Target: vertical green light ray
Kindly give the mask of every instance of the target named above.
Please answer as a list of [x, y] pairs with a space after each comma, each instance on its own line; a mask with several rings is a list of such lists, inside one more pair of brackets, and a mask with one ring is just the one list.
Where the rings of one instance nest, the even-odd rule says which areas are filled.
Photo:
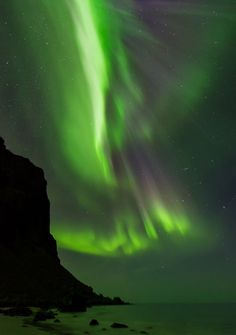
[[[112, 182], [113, 176], [109, 160], [105, 152], [105, 144], [108, 146], [106, 142], [106, 130], [105, 107], [106, 93], [108, 86], [108, 65], [107, 65], [105, 52], [102, 48], [100, 37], [98, 33], [98, 29], [94, 15], [91, 1], [82, 2], [78, 0], [74, 0], [70, 1], [67, 1], [74, 23], [75, 31], [74, 30], [78, 51], [77, 57], [80, 59], [85, 80], [84, 84], [88, 90], [83, 94], [86, 94], [86, 100], [89, 101], [90, 106], [89, 106], [83, 110], [79, 107], [80, 101], [75, 104], [73, 113], [81, 115], [77, 125], [80, 126], [81, 120], [86, 114], [91, 115], [91, 120], [83, 124], [83, 128], [89, 128], [89, 132], [86, 132], [87, 140], [90, 146], [86, 151], [83, 162], [87, 165], [86, 171], [93, 162], [86, 164], [86, 155], [93, 154], [93, 161], [97, 161], [96, 165], [98, 168], [96, 172], [100, 170], [103, 175], [102, 180], [104, 179], [108, 182]], [[82, 151], [84, 147], [84, 144], [82, 140], [79, 146]]]
[[106, 137], [105, 101], [106, 97], [106, 93], [108, 86], [108, 67], [106, 63], [106, 57], [102, 48], [97, 31], [96, 22], [92, 10], [91, 1], [89, 0], [83, 3], [78, 0], [73, 0], [68, 2], [73, 17], [76, 30], [77, 43], [81, 60], [87, 83], [89, 96], [87, 98], [91, 101], [93, 117], [94, 135], [94, 144], [96, 152], [105, 170], [105, 174], [107, 174], [108, 166], [104, 152], [104, 144]]

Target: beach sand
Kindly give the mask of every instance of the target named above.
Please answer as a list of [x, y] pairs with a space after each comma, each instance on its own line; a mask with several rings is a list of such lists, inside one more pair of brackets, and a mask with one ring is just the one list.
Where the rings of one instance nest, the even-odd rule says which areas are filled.
[[[42, 330], [40, 330], [36, 327], [30, 325], [26, 325], [24, 324], [27, 319], [28, 322], [29, 318], [16, 317], [12, 317], [0, 315], [0, 334], [3, 335], [42, 335]], [[49, 332], [44, 332], [45, 335], [48, 334], [52, 334]]]
[[[55, 322], [55, 320], [50, 320], [39, 322], [33, 324], [32, 317], [13, 317], [5, 316], [0, 314], [0, 335], [40, 335], [44, 334], [47, 335], [51, 334], [66, 335], [70, 335], [89, 334], [93, 335], [102, 334], [112, 335], [143, 334], [149, 334], [151, 335], [158, 334], [154, 324], [135, 321], [128, 324], [128, 328], [116, 329], [110, 327], [113, 322], [126, 323], [121, 320], [111, 320], [106, 318], [106, 314], [100, 313], [102, 312], [98, 309], [91, 308], [85, 313], [58, 313], [56, 317], [60, 322]], [[89, 323], [92, 319], [98, 320], [99, 324], [98, 326], [90, 326]]]

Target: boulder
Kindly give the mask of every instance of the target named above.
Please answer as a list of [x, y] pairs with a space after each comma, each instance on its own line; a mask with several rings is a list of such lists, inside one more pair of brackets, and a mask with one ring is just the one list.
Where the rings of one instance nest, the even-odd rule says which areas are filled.
[[114, 322], [111, 326], [111, 328], [128, 328], [128, 325], [120, 323], [115, 322], [115, 324]]
[[51, 319], [55, 319], [56, 315], [53, 311], [47, 310], [39, 310], [35, 315], [33, 321], [36, 322], [41, 321], [45, 321]]
[[96, 319], [92, 319], [89, 323], [90, 326], [98, 326], [99, 324], [99, 323]]

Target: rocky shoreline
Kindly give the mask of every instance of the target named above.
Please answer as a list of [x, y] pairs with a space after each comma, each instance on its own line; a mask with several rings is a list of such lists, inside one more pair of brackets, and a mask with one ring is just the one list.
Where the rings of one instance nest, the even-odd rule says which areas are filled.
[[[66, 313], [56, 309], [44, 309], [19, 307], [17, 308], [6, 308], [0, 310], [0, 332], [5, 328], [1, 329], [4, 320], [8, 330], [8, 335], [28, 334], [37, 334], [37, 330], [42, 331], [47, 334], [69, 335], [80, 334], [99, 334], [102, 332], [106, 332], [106, 334], [117, 334], [117, 328], [121, 334], [127, 334], [131, 332], [135, 334], [155, 334], [155, 325], [151, 324], [136, 324], [132, 322], [124, 323], [115, 321], [113, 322], [105, 319], [104, 314], [100, 312], [98, 314], [97, 310], [93, 311], [93, 308], [89, 310], [89, 314], [85, 313]], [[90, 318], [93, 316], [97, 318]]]

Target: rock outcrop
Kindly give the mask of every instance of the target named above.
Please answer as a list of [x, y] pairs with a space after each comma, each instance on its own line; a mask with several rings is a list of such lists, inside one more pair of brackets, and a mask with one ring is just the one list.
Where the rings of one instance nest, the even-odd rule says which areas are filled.
[[92, 289], [79, 281], [62, 266], [58, 257], [57, 252], [56, 242], [50, 232], [50, 205], [46, 189], [46, 181], [44, 175], [43, 170], [33, 165], [28, 159], [15, 155], [6, 149], [3, 139], [0, 137], [0, 305], [7, 306], [20, 304], [24, 305], [41, 306], [45, 305], [61, 307], [66, 309], [73, 310], [77, 309], [84, 310], [87, 306], [92, 304], [113, 303], [113, 300], [94, 293]]

